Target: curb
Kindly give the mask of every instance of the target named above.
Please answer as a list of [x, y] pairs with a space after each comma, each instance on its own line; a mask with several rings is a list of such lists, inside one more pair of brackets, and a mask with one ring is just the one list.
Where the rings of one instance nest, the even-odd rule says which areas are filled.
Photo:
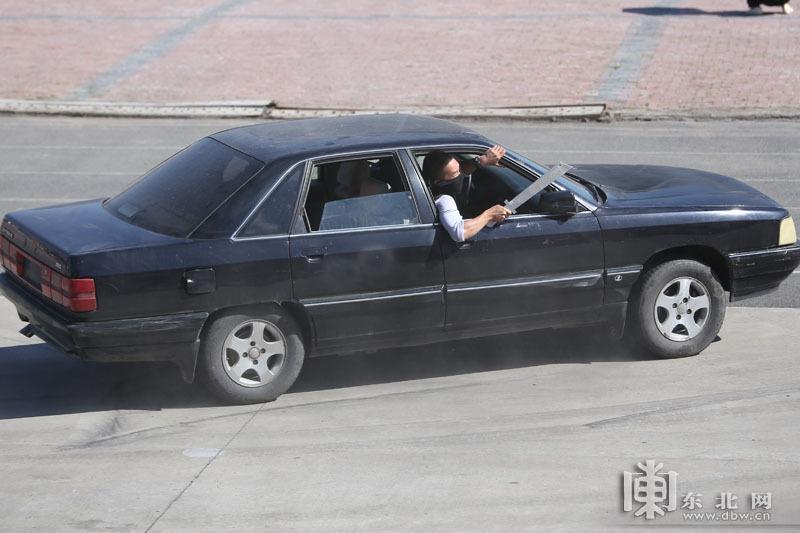
[[264, 117], [275, 119], [291, 119], [371, 114], [400, 113], [458, 119], [492, 119], [496, 118], [513, 119], [543, 120], [562, 119], [599, 119], [606, 114], [606, 104], [587, 104], [583, 105], [508, 107], [462, 107], [430, 106], [384, 109], [379, 108], [367, 109], [334, 109], [312, 108], [290, 108], [272, 107]]
[[11, 114], [114, 117], [137, 117], [142, 118], [165, 117], [193, 117], [242, 118], [263, 116], [265, 109], [274, 104], [273, 102], [215, 102], [193, 103], [166, 103], [162, 104], [131, 102], [84, 102], [18, 100], [0, 99], [0, 113]]
[[370, 114], [402, 113], [456, 119], [500, 119], [533, 120], [662, 121], [701, 120], [745, 120], [800, 119], [800, 108], [708, 109], [653, 110], [647, 108], [635, 109], [614, 109], [605, 104], [586, 104], [547, 106], [487, 107], [426, 106], [412, 107], [351, 109], [353, 108], [323, 108], [281, 107], [273, 101], [226, 101], [155, 103], [123, 102], [49, 101], [0, 99], [0, 114], [24, 115], [78, 116], [129, 118], [255, 118], [279, 120]]
[[292, 119], [371, 114], [403, 113], [450, 118], [488, 119], [493, 118], [541, 120], [568, 119], [600, 119], [606, 115], [606, 104], [510, 107], [464, 107], [428, 106], [401, 108], [378, 108], [358, 109], [336, 108], [291, 108], [279, 107], [272, 101], [245, 101], [182, 103], [95, 102], [16, 100], [0, 99], [0, 114], [36, 115], [87, 116], [129, 118], [239, 118]]

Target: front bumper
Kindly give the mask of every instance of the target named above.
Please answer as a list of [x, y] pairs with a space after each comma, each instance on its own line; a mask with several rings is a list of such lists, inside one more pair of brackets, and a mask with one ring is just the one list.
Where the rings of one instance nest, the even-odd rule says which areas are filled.
[[53, 310], [43, 298], [18, 282], [5, 271], [0, 276], [0, 292], [15, 305], [22, 320], [29, 322], [31, 331], [43, 340], [83, 359], [97, 361], [172, 361], [180, 366], [184, 379], [192, 381], [199, 343], [199, 334], [208, 316], [208, 312], [199, 312], [141, 318], [78, 322], [66, 315]]
[[732, 301], [755, 296], [774, 290], [800, 265], [800, 246], [796, 243], [792, 245], [769, 249], [728, 254], [729, 276], [731, 285], [730, 290]]

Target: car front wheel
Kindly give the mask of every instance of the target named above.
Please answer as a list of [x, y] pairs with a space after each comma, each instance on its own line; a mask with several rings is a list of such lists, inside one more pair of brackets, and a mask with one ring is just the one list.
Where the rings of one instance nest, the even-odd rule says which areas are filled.
[[723, 322], [726, 310], [726, 301], [724, 288], [712, 270], [707, 265], [691, 260], [673, 260], [656, 266], [644, 274], [640, 285], [631, 302], [630, 329], [636, 340], [653, 355], [666, 358], [681, 357], [695, 355], [705, 349], [716, 337]]
[[220, 316], [208, 327], [203, 337], [199, 362], [205, 383], [212, 393], [223, 401], [240, 404], [272, 401], [289, 389], [295, 381], [303, 365], [305, 352], [300, 329], [292, 318], [279, 309], [266, 309], [252, 314], [232, 313]]

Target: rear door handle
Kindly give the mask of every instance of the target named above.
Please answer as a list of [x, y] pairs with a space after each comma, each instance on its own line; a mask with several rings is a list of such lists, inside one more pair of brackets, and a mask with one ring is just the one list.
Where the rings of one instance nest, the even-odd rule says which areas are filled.
[[321, 248], [311, 248], [302, 250], [301, 254], [305, 259], [307, 263], [313, 264], [321, 262], [325, 254], [325, 249]]
[[469, 249], [473, 246], [471, 241], [464, 241], [462, 242], [458, 242], [456, 245], [458, 249], [463, 250]]

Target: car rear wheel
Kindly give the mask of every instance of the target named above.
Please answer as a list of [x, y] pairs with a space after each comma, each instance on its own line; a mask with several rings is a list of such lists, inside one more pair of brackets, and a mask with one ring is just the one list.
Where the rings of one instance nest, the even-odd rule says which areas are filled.
[[656, 266], [644, 274], [638, 290], [631, 299], [630, 330], [636, 341], [654, 355], [666, 358], [681, 357], [695, 355], [705, 349], [716, 337], [723, 322], [726, 310], [726, 301], [724, 288], [712, 270], [707, 265], [691, 260], [673, 260]]
[[212, 393], [223, 401], [240, 404], [272, 401], [289, 389], [295, 381], [303, 365], [305, 351], [299, 327], [293, 319], [281, 310], [274, 308], [251, 314], [233, 313], [220, 316], [207, 328], [201, 344], [200, 363], [205, 383]]

